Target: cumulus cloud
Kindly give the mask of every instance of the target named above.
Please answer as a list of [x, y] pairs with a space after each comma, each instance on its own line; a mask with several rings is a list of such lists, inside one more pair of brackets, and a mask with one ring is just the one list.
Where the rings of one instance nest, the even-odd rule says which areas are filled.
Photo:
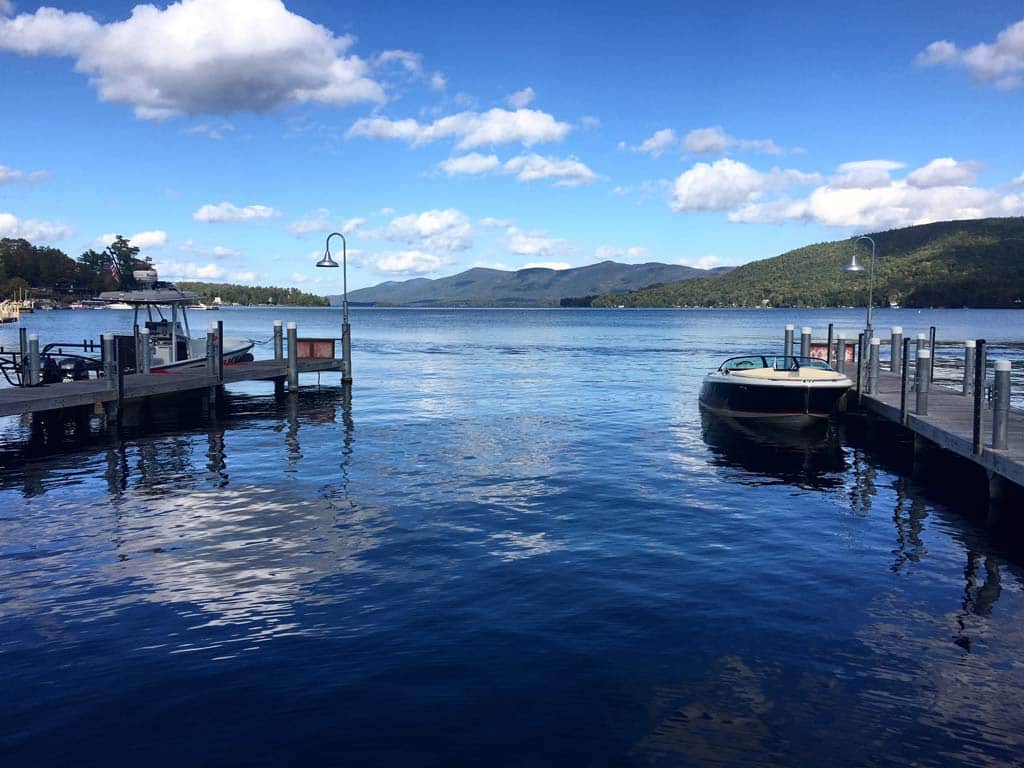
[[14, 6], [12, 0], [0, 0], [0, 17], [13, 15], [14, 11]]
[[571, 187], [589, 184], [597, 179], [596, 174], [584, 164], [575, 158], [560, 159], [552, 157], [545, 157], [535, 154], [529, 154], [510, 159], [502, 167], [505, 172], [515, 174], [518, 181], [529, 182], [541, 180], [554, 180], [554, 185]]
[[389, 252], [370, 256], [366, 261], [370, 266], [379, 272], [391, 274], [425, 274], [433, 272], [454, 261], [450, 258], [443, 258], [437, 255], [417, 250], [404, 250], [406, 251]]
[[259, 205], [252, 205], [240, 207], [226, 201], [219, 204], [206, 204], [193, 213], [193, 219], [200, 222], [215, 223], [263, 220], [280, 216], [280, 212], [270, 207]]
[[451, 158], [439, 164], [439, 168], [450, 176], [455, 175], [476, 175], [493, 171], [500, 167], [499, 158], [495, 155], [485, 155], [475, 152]]
[[444, 75], [438, 72], [434, 72], [430, 78], [430, 85], [433, 90], [437, 91], [441, 91], [445, 89], [447, 85], [447, 80]]
[[226, 133], [235, 130], [235, 126], [227, 122], [221, 122], [216, 124], [204, 123], [185, 128], [184, 133], [188, 135], [203, 135], [213, 140], [219, 140], [223, 138]]
[[999, 32], [994, 43], [981, 43], [965, 50], [960, 49], [952, 42], [945, 40], [933, 42], [914, 59], [917, 64], [924, 67], [943, 66], [964, 67], [976, 82], [991, 83], [998, 89], [1007, 90], [1021, 87], [1024, 70], [1024, 20], [1020, 20]]
[[980, 163], [972, 161], [958, 161], [949, 157], [935, 158], [923, 167], [915, 170], [907, 175], [907, 182], [912, 186], [920, 188], [926, 188], [948, 186], [962, 186], [974, 183], [982, 167]]
[[676, 212], [695, 211], [727, 210], [756, 199], [768, 190], [788, 186], [820, 182], [820, 176], [789, 169], [785, 170], [775, 168], [768, 172], [761, 172], [741, 162], [725, 158], [712, 164], [698, 163], [675, 179], [670, 207]]
[[214, 263], [200, 264], [193, 262], [159, 261], [154, 264], [162, 279], [193, 279], [206, 280], [210, 279], [217, 280], [221, 279], [227, 275], [227, 271], [223, 266]]
[[1010, 182], [1015, 185], [1024, 185], [1024, 172], [1023, 172]]
[[[136, 233], [126, 238], [130, 245], [143, 250], [161, 247], [166, 244], [167, 238], [166, 232], [159, 230], [150, 230]], [[105, 248], [113, 243], [117, 237], [117, 233], [104, 233], [97, 238], [93, 244], [94, 248], [101, 249]]]
[[317, 232], [322, 233], [328, 231], [331, 227], [329, 219], [330, 215], [330, 211], [324, 208], [320, 208], [308, 213], [301, 218], [288, 224], [288, 230], [293, 234], [298, 236]]
[[783, 151], [770, 139], [738, 139], [729, 135], [719, 125], [691, 130], [682, 142], [688, 153], [700, 155], [707, 154], [721, 154], [733, 149], [750, 150], [766, 154], [779, 154]]
[[359, 230], [365, 225], [367, 220], [362, 217], [354, 217], [346, 220], [342, 223], [341, 228], [342, 234], [347, 235], [354, 233]]
[[484, 227], [491, 228], [506, 228], [512, 226], [512, 220], [500, 219], [492, 217], [484, 217], [479, 220], [479, 224]]
[[651, 253], [648, 248], [641, 246], [632, 246], [624, 248], [615, 246], [605, 245], [601, 245], [595, 251], [594, 260], [599, 262], [609, 260], [624, 262], [645, 262], [651, 260]]
[[239, 111], [263, 113], [293, 103], [318, 103], [338, 105], [386, 100], [382, 85], [370, 76], [368, 64], [358, 56], [345, 54], [355, 41], [351, 36], [336, 36], [329, 30], [287, 10], [281, 0], [181, 0], [164, 8], [140, 3], [124, 21], [101, 23], [87, 14], [46, 8], [0, 21], [0, 49], [27, 56], [66, 56], [74, 58], [76, 71], [87, 75], [102, 101], [129, 104], [140, 119], [158, 120], [181, 114], [228, 114]]
[[545, 261], [541, 262], [528, 262], [519, 269], [548, 269], [557, 271], [571, 269], [572, 265], [566, 262], [552, 261]]
[[[472, 247], [472, 227], [468, 217], [462, 212], [454, 209], [426, 211], [418, 214], [411, 214], [393, 219], [385, 229], [384, 236], [390, 240], [418, 246], [425, 250], [437, 253], [448, 254], [466, 250]], [[421, 251], [407, 251], [404, 253], [412, 253]]]
[[430, 123], [422, 124], [414, 119], [391, 120], [381, 116], [360, 119], [346, 132], [349, 138], [359, 137], [405, 141], [415, 146], [426, 144], [445, 139], [457, 139], [456, 149], [471, 150], [479, 147], [521, 142], [525, 146], [562, 140], [572, 128], [569, 124], [557, 121], [551, 114], [531, 109], [506, 110], [495, 108], [485, 112], [467, 111], [444, 117]]
[[748, 201], [729, 213], [729, 221], [748, 223], [774, 223], [788, 221], [805, 221], [835, 227], [870, 229], [886, 229], [940, 221], [1024, 214], [1024, 196], [1000, 194], [994, 190], [969, 186], [978, 171], [978, 164], [957, 162], [947, 158], [939, 158], [900, 179], [889, 178], [883, 185], [869, 175], [864, 186], [850, 185], [848, 177], [839, 174], [847, 183], [839, 186], [831, 182], [816, 188], [805, 198], [794, 199], [784, 198], [762, 201]]
[[39, 182], [49, 177], [48, 172], [40, 170], [26, 173], [26, 172], [3, 165], [0, 165], [0, 184], [28, 183], [29, 184]]
[[537, 231], [527, 232], [513, 226], [507, 229], [505, 246], [508, 251], [519, 255], [536, 256], [547, 258], [571, 253], [574, 249], [568, 241], [561, 239], [548, 237], [545, 232]]
[[872, 160], [847, 162], [839, 165], [837, 172], [830, 178], [829, 183], [831, 187], [840, 189], [851, 188], [875, 188], [888, 186], [891, 182], [891, 173], [904, 167], [904, 163], [887, 160], [878, 159]]
[[676, 144], [677, 138], [674, 131], [668, 127], [657, 131], [638, 146], [631, 149], [636, 152], [648, 154], [654, 157], [658, 157], [664, 153], [667, 149]]
[[533, 102], [536, 94], [532, 87], [528, 87], [515, 92], [506, 97], [505, 102], [514, 109], [521, 109], [526, 107]]
[[0, 237], [28, 240], [34, 244], [49, 243], [67, 238], [73, 233], [72, 228], [63, 224], [31, 219], [21, 219], [9, 213], [0, 213]]

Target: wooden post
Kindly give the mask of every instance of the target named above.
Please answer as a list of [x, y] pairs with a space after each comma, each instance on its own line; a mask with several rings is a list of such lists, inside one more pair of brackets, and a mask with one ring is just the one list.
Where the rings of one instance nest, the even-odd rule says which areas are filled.
[[800, 356], [805, 358], [810, 356], [810, 348], [812, 331], [812, 327], [801, 327], [800, 348]]
[[929, 349], [931, 354], [929, 361], [930, 368], [929, 375], [930, 380], [934, 379], [934, 369], [936, 353], [936, 327], [931, 325], [929, 333]]
[[121, 384], [119, 367], [116, 355], [116, 347], [114, 334], [109, 332], [102, 335], [101, 346], [104, 375], [107, 380], [107, 387], [115, 391], [116, 400], [105, 402], [103, 406], [106, 414], [108, 426], [117, 427], [120, 423]]
[[139, 343], [141, 356], [139, 364], [139, 368], [142, 373], [147, 374], [151, 373], [152, 359], [152, 348], [150, 344], [150, 332], [148, 328], [141, 328], [139, 331]]
[[877, 395], [878, 381], [880, 370], [880, 339], [876, 337], [871, 337], [870, 344], [867, 390], [869, 395]]
[[916, 377], [916, 404], [915, 413], [918, 415], [927, 415], [928, 411], [928, 396], [930, 381], [930, 362], [931, 350], [924, 348], [918, 348], [917, 352]]
[[28, 380], [27, 382], [28, 386], [36, 386], [40, 384], [41, 380], [41, 361], [38, 334], [30, 334], [28, 337], [28, 358], [27, 362]]
[[911, 342], [910, 338], [904, 338], [902, 343], [901, 366], [901, 391], [900, 404], [901, 424], [906, 427], [908, 420], [908, 411], [907, 402], [908, 386], [909, 364], [909, 350]]
[[901, 371], [901, 354], [903, 330], [901, 326], [893, 326], [891, 330], [890, 355], [890, 371], [898, 376]]
[[865, 335], [862, 331], [858, 336], [857, 353], [857, 358], [855, 363], [857, 371], [856, 382], [856, 391], [858, 395], [858, 404], [859, 402], [859, 396], [862, 391], [862, 379]]
[[224, 379], [224, 347], [223, 324], [221, 319], [216, 322], [216, 354], [217, 366], [216, 364], [218, 382], [222, 384]]
[[1008, 419], [1010, 404], [1010, 378], [1011, 364], [1009, 360], [996, 360], [994, 364], [995, 377], [994, 384], [993, 409], [992, 449], [1005, 450], [1008, 444]]
[[207, 332], [206, 345], [206, 372], [208, 377], [212, 377], [216, 376], [216, 326], [211, 324]]
[[288, 381], [288, 388], [290, 392], [297, 391], [298, 385], [297, 342], [297, 327], [295, 322], [288, 322], [287, 327], [288, 357], [287, 379]]
[[982, 409], [984, 396], [987, 358], [986, 343], [985, 339], [978, 339], [976, 343], [975, 370], [974, 379], [973, 426], [973, 451], [975, 455], [981, 455], [983, 451]]
[[962, 393], [965, 397], [973, 392], [974, 384], [973, 380], [974, 372], [974, 362], [976, 341], [967, 339], [964, 343], [964, 363], [962, 389]]
[[342, 352], [343, 358], [342, 383], [352, 383], [351, 338], [350, 327], [346, 317], [346, 322], [343, 322], [342, 331]]
[[793, 353], [794, 325], [792, 324], [786, 324], [784, 332], [784, 343], [783, 356], [791, 356]]
[[846, 349], [847, 351], [846, 339], [844, 333], [840, 331], [837, 336], [836, 345], [836, 369], [840, 372], [846, 374]]
[[278, 320], [273, 320], [273, 339], [274, 359], [279, 360], [283, 359], [283, 344], [282, 321]]
[[826, 353], [826, 362], [830, 364], [832, 363], [833, 328], [833, 323], [829, 323], [828, 326], [827, 338]]

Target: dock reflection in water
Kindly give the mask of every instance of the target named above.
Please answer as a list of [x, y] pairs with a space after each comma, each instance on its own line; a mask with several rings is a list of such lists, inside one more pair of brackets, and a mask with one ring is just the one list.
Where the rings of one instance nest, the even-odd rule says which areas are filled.
[[734, 479], [739, 483], [749, 485], [761, 485], [776, 482], [791, 483], [804, 488], [821, 489], [838, 487], [845, 482], [842, 474], [847, 466], [838, 427], [828, 422], [802, 431], [754, 421], [741, 421], [701, 410], [702, 437], [712, 452], [714, 465], [741, 469], [744, 474]]

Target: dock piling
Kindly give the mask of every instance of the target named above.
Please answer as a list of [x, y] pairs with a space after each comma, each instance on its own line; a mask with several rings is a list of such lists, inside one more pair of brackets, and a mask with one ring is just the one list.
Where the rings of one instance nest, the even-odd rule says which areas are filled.
[[873, 336], [870, 340], [870, 345], [867, 388], [868, 394], [873, 395], [877, 393], [879, 373], [880, 373], [880, 339]]
[[152, 366], [152, 349], [149, 342], [150, 332], [148, 328], [141, 328], [139, 331], [139, 343], [141, 355], [139, 361], [140, 371], [145, 374], [150, 374]]
[[980, 456], [983, 451], [983, 437], [982, 412], [984, 397], [987, 358], [986, 342], [983, 338], [976, 341], [975, 369], [973, 385], [974, 389], [973, 412], [973, 451], [976, 456]]
[[891, 330], [890, 351], [890, 371], [899, 376], [901, 372], [901, 358], [900, 353], [902, 346], [903, 334], [903, 330], [901, 326], [893, 326]]
[[278, 320], [273, 320], [273, 339], [274, 359], [279, 360], [283, 359], [283, 342], [282, 321]]
[[117, 370], [114, 334], [109, 332], [102, 335], [101, 348], [103, 371], [106, 379], [108, 388], [115, 389], [117, 384]]
[[287, 376], [288, 388], [290, 392], [295, 392], [298, 388], [298, 369], [297, 362], [298, 358], [297, 341], [297, 326], [295, 322], [288, 322], [287, 327], [288, 359]]
[[920, 415], [928, 415], [928, 395], [930, 383], [930, 374], [931, 368], [930, 364], [931, 350], [919, 346], [916, 355], [915, 385], [916, 389], [916, 403], [915, 414]]
[[901, 386], [900, 395], [900, 423], [905, 427], [908, 422], [908, 406], [907, 406], [910, 346], [911, 342], [910, 338], [904, 338], [902, 342], [901, 358], [900, 369]]
[[206, 344], [206, 372], [208, 376], [212, 377], [216, 375], [216, 325], [211, 324], [207, 331]]
[[812, 327], [801, 327], [800, 346], [800, 357], [810, 357], [810, 350], [812, 331]]
[[840, 372], [846, 374], [846, 350], [847, 348], [845, 335], [841, 331], [837, 334], [836, 343], [836, 369]]
[[28, 383], [29, 386], [37, 386], [41, 381], [41, 362], [38, 334], [30, 334], [28, 337], [28, 357], [27, 361]]
[[833, 323], [829, 323], [828, 326], [826, 349], [826, 354], [825, 359], [827, 363], [831, 364], [832, 360], [832, 350], [834, 334], [834, 328]]
[[929, 361], [930, 369], [929, 373], [931, 379], [934, 379], [934, 369], [936, 353], [936, 327], [931, 325], [929, 333], [929, 345], [928, 347], [931, 353]]
[[1008, 443], [1008, 419], [1010, 404], [1010, 380], [1011, 364], [1009, 360], [996, 360], [994, 364], [995, 377], [994, 384], [993, 409], [992, 448], [998, 450], [1006, 450]]
[[790, 356], [793, 354], [794, 326], [793, 324], [788, 324], [785, 326], [784, 337], [784, 343], [783, 356]]
[[975, 345], [975, 340], [966, 340], [964, 343], [964, 362], [963, 371], [962, 394], [965, 396], [972, 394], [974, 389], [974, 383], [973, 379], [974, 373]]

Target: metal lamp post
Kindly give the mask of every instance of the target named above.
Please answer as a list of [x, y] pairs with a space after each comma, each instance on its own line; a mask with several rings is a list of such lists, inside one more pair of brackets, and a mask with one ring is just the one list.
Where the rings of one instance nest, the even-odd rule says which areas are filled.
[[867, 319], [865, 333], [866, 341], [873, 337], [872, 322], [873, 288], [874, 276], [874, 264], [876, 248], [874, 240], [868, 236], [858, 236], [854, 241], [854, 249], [850, 263], [845, 268], [846, 271], [853, 272], [859, 272], [864, 271], [864, 267], [856, 262], [856, 243], [862, 240], [866, 240], [871, 243], [871, 255], [869, 265], [869, 289], [867, 307]]
[[347, 243], [343, 234], [339, 232], [333, 232], [327, 236], [324, 256], [315, 266], [322, 268], [336, 268], [340, 265], [331, 257], [329, 246], [331, 238], [336, 236], [342, 238], [343, 248], [342, 272], [343, 278], [343, 295], [342, 352], [343, 358], [342, 381], [349, 384], [352, 380], [351, 357], [351, 343], [347, 294]]

